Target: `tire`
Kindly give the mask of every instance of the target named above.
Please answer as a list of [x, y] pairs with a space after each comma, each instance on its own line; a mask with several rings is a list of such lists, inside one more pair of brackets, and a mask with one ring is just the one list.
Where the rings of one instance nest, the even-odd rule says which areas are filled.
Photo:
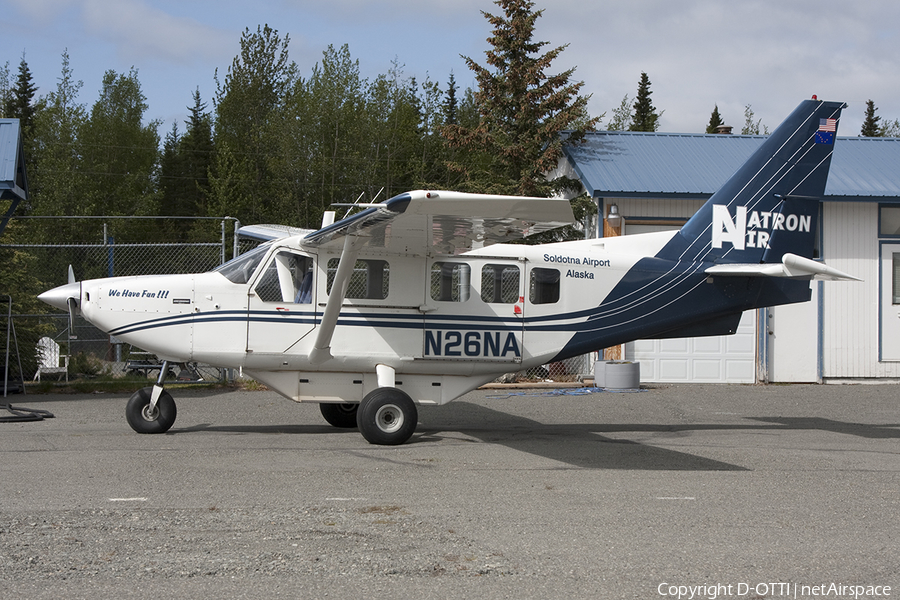
[[320, 410], [325, 420], [331, 425], [338, 428], [357, 428], [357, 415], [359, 403], [320, 403]]
[[177, 412], [175, 403], [171, 395], [166, 390], [162, 391], [156, 405], [156, 410], [151, 413], [150, 404], [153, 386], [140, 389], [131, 396], [126, 406], [126, 419], [133, 430], [139, 433], [153, 434], [164, 433], [169, 430], [176, 420]]
[[395, 388], [384, 387], [374, 390], [365, 396], [360, 404], [357, 414], [357, 424], [362, 435], [369, 443], [379, 445], [400, 445], [408, 441], [414, 432], [417, 424], [417, 409], [415, 404], [409, 396], [404, 392]]

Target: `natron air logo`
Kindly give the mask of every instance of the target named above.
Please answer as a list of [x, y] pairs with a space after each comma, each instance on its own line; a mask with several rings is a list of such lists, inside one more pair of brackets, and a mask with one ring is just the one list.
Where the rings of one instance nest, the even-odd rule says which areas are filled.
[[787, 231], [810, 232], [811, 228], [811, 216], [757, 211], [748, 212], [747, 206], [736, 206], [736, 213], [733, 219], [726, 205], [713, 205], [712, 222], [712, 248], [722, 248], [724, 243], [730, 243], [737, 250], [744, 250], [748, 248], [767, 248], [773, 232], [777, 230]]

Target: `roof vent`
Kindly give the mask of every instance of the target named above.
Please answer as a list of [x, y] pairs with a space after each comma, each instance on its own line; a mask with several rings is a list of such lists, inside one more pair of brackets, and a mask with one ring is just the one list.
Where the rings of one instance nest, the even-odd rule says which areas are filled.
[[728, 125], [723, 124], [716, 127], [716, 134], [731, 135], [732, 133], [733, 127]]

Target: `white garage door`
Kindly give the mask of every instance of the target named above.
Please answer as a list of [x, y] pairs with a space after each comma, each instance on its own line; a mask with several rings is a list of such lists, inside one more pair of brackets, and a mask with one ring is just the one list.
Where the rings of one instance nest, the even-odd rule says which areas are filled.
[[626, 344], [625, 359], [640, 362], [641, 382], [656, 383], [693, 382], [698, 383], [755, 383], [756, 311], [747, 311], [743, 315], [736, 334], [728, 336], [650, 340], [640, 340]]
[[[626, 344], [625, 359], [640, 362], [641, 382], [656, 383], [692, 382], [699, 383], [756, 383], [756, 310], [744, 312], [736, 334], [727, 336], [654, 340], [640, 340]], [[678, 228], [672, 226], [626, 224], [626, 235]]]

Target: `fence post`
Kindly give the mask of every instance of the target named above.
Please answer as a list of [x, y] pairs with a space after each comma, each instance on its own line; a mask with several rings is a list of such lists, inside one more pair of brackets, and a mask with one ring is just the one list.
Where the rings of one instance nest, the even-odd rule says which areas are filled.
[[234, 221], [233, 251], [232, 258], [236, 258], [239, 254], [239, 250], [238, 233], [240, 226], [240, 221], [235, 218]]
[[224, 218], [221, 222], [221, 236], [220, 259], [220, 265], [225, 263], [225, 247], [226, 243], [225, 232], [225, 222]]
[[108, 277], [114, 277], [114, 251], [113, 247], [115, 242], [113, 236], [108, 236], [106, 239], [106, 245], [108, 246], [107, 253]]

